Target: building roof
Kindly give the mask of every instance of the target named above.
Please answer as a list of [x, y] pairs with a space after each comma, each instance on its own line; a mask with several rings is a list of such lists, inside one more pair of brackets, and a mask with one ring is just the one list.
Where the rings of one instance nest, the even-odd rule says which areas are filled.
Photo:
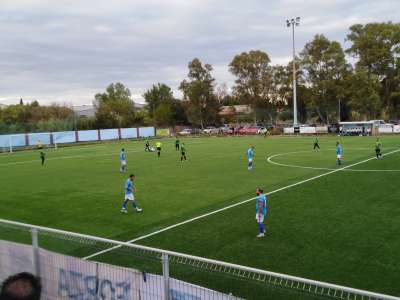
[[252, 108], [248, 105], [232, 105], [230, 106], [221, 106], [219, 114], [222, 115], [231, 115], [246, 114], [244, 115], [250, 114], [253, 112]]
[[146, 106], [146, 104], [145, 104], [134, 102], [134, 107], [138, 110], [144, 110]]
[[73, 106], [72, 108], [76, 115], [80, 117], [94, 117], [96, 112], [96, 108], [92, 105], [79, 105], [77, 106]]

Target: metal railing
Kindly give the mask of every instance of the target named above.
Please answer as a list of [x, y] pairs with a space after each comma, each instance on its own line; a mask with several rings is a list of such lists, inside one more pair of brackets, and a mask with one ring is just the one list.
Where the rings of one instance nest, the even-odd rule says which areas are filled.
[[[0, 219], [0, 238], [4, 239], [1, 232], [8, 228], [10, 230], [23, 230], [31, 235], [29, 243], [25, 237], [25, 242], [32, 245], [33, 269], [36, 274], [40, 275], [38, 249], [43, 247], [50, 248], [57, 244], [73, 242], [75, 246], [72, 251], [74, 256], [83, 257], [95, 249], [106, 249], [112, 246], [117, 246], [119, 256], [125, 255], [131, 257], [151, 257], [153, 262], [159, 266], [163, 277], [164, 293], [164, 299], [170, 300], [171, 267], [182, 267], [189, 268], [180, 273], [175, 271], [174, 277], [179, 276], [183, 277], [186, 281], [191, 280], [195, 273], [207, 273], [201, 281], [203, 285], [211, 284], [215, 289], [215, 282], [209, 274], [222, 275], [224, 281], [245, 282], [244, 286], [252, 284], [256, 288], [260, 288], [261, 293], [255, 292], [255, 295], [260, 295], [265, 291], [261, 287], [265, 286], [269, 289], [278, 289], [278, 294], [292, 291], [299, 294], [299, 299], [308, 299], [312, 298], [325, 299], [366, 299], [399, 300], [399, 297], [391, 296], [333, 284], [318, 281], [249, 267], [201, 257], [140, 245], [123, 242], [82, 234], [38, 226]], [[257, 296], [250, 296], [237, 288], [235, 294], [243, 298], [257, 298]], [[110, 261], [110, 258], [104, 258], [100, 256], [95, 259], [101, 261]], [[18, 239], [16, 234], [10, 234], [6, 239]], [[66, 247], [61, 245], [57, 251], [63, 253]], [[229, 293], [226, 287], [222, 287], [222, 292]], [[237, 284], [232, 284], [228, 289], [235, 288]], [[49, 243], [49, 237], [58, 239], [53, 239]], [[141, 267], [137, 265], [134, 267], [140, 269]], [[43, 239], [44, 245], [40, 244]], [[293, 299], [295, 297], [286, 297]]]

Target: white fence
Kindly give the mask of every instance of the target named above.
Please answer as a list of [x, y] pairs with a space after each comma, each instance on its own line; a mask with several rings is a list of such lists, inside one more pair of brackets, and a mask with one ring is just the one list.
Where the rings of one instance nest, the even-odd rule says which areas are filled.
[[[118, 299], [122, 300], [147, 299], [212, 299], [233, 300], [237, 298], [179, 280], [167, 277], [165, 273], [161, 275], [144, 273], [136, 269], [120, 267], [98, 262], [87, 261], [77, 258], [48, 251], [37, 247], [33, 253], [31, 246], [5, 241], [0, 242], [0, 260], [2, 268], [0, 270], [0, 283], [11, 274], [26, 272], [37, 274], [41, 277], [42, 285], [42, 299]], [[170, 280], [165, 287], [165, 279]]]
[[[0, 281], [17, 272], [26, 271], [39, 275], [43, 282], [43, 299], [160, 299], [164, 300], [239, 299], [230, 293], [242, 298], [259, 299], [370, 299], [399, 300], [400, 298], [277, 273], [159, 249], [64, 231], [14, 222], [0, 219]], [[79, 259], [92, 251], [112, 247], [116, 249], [106, 255], [109, 257], [96, 257], [103, 262], [86, 261]], [[112, 258], [113, 265], [104, 263]], [[10, 240], [19, 240], [19, 243], [5, 241]], [[201, 287], [207, 284], [210, 288]]]
[[71, 143], [84, 142], [105, 141], [109, 140], [128, 139], [148, 137], [154, 137], [156, 134], [154, 127], [144, 127], [142, 128], [126, 128], [104, 129], [89, 130], [56, 132], [40, 133], [32, 133], [9, 135], [0, 135], [0, 149], [11, 151], [16, 148], [33, 147], [39, 144], [46, 145], [54, 145]]
[[[317, 127], [309, 126], [303, 126], [299, 128], [299, 133], [301, 134], [305, 134], [328, 133], [328, 127], [326, 126], [315, 126]], [[400, 133], [400, 125], [394, 125], [388, 124], [386, 125], [380, 125], [378, 128], [378, 133], [383, 134], [396, 134]], [[296, 132], [295, 131], [294, 127], [286, 127], [288, 128], [284, 128], [284, 134], [293, 134]], [[347, 133], [353, 131], [358, 133], [358, 132], [362, 133], [362, 129], [361, 127], [359, 128], [355, 128], [348, 130], [347, 129]]]
[[392, 125], [389, 124], [385, 125], [380, 125], [378, 129], [379, 133], [383, 133], [383, 134], [387, 133], [391, 134], [392, 133], [400, 133], [400, 125]]

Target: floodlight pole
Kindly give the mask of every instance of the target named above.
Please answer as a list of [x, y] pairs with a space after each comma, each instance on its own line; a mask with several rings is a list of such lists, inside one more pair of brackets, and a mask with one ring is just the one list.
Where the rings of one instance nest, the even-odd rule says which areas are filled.
[[293, 114], [293, 125], [294, 127], [298, 127], [298, 122], [297, 105], [297, 101], [296, 80], [296, 76], [295, 55], [295, 26], [298, 26], [300, 23], [300, 19], [301, 18], [297, 17], [295, 19], [287, 20], [287, 25], [288, 27], [292, 27], [292, 44], [293, 64]]

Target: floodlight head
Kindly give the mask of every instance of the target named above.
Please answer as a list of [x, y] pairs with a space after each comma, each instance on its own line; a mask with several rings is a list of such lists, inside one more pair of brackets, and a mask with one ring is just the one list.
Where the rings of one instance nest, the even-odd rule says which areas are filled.
[[300, 22], [300, 17], [296, 17], [296, 22]]
[[290, 21], [288, 20], [286, 20], [287, 26], [288, 27], [292, 26], [291, 25]]

